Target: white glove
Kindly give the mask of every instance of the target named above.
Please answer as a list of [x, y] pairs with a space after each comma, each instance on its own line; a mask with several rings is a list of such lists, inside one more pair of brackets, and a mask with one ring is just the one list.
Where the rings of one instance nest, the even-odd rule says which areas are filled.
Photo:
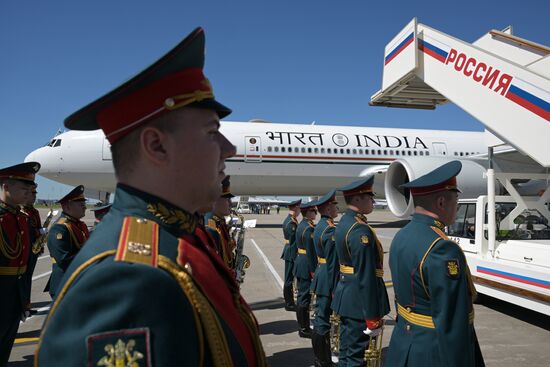
[[381, 334], [382, 330], [383, 327], [382, 327], [372, 330], [368, 328], [362, 332], [365, 332], [363, 333], [371, 337], [375, 337]]

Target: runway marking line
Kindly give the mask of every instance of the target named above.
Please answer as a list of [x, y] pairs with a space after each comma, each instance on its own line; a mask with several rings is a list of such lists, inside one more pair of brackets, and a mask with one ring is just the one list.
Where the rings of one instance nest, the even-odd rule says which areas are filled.
[[264, 262], [272, 274], [274, 276], [275, 280], [282, 290], [284, 286], [284, 282], [275, 269], [267, 257], [257, 244], [254, 239], [250, 238], [250, 240], [254, 246]]

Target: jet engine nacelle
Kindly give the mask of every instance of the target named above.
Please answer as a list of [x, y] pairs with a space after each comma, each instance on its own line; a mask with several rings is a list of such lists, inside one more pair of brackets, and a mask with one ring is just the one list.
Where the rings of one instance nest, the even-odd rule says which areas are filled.
[[[388, 206], [394, 215], [400, 218], [407, 218], [412, 215], [414, 207], [413, 201], [408, 190], [398, 187], [417, 178], [452, 160], [450, 159], [441, 157], [423, 157], [419, 158], [398, 159], [391, 163], [388, 168], [385, 176], [384, 189]], [[486, 170], [483, 166], [475, 162], [468, 160], [461, 160], [462, 164], [462, 169], [457, 178], [459, 188], [462, 192], [459, 198], [476, 198], [480, 195], [486, 194], [487, 190], [487, 179], [485, 174]]]

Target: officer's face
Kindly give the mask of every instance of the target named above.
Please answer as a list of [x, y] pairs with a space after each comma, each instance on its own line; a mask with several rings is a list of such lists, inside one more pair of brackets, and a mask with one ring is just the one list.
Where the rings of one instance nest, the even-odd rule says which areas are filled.
[[329, 206], [329, 216], [334, 219], [338, 216], [338, 207], [336, 203], [330, 203]]
[[2, 199], [11, 205], [23, 205], [27, 203], [30, 197], [30, 193], [31, 189], [30, 185], [20, 181], [16, 180], [9, 180], [4, 182], [2, 186], [3, 192], [3, 197]]
[[374, 207], [374, 197], [368, 194], [364, 194], [360, 195], [357, 195], [354, 204], [359, 210], [362, 214], [369, 214], [373, 211]]
[[83, 199], [79, 201], [70, 201], [66, 203], [62, 204], [63, 211], [67, 214], [75, 218], [80, 219], [84, 217], [85, 215], [86, 207], [86, 203]]
[[217, 113], [211, 110], [195, 108], [183, 108], [176, 117], [177, 129], [168, 137], [164, 147], [168, 158], [168, 169], [174, 182], [165, 183], [171, 186], [173, 191], [170, 196], [173, 203], [183, 208], [194, 211], [199, 208], [211, 205], [220, 197], [222, 188], [221, 182], [225, 177], [225, 160], [236, 153], [235, 148], [219, 130], [220, 125]]
[[309, 209], [306, 214], [306, 218], [310, 220], [315, 220], [315, 219], [317, 215], [317, 210], [315, 209]]

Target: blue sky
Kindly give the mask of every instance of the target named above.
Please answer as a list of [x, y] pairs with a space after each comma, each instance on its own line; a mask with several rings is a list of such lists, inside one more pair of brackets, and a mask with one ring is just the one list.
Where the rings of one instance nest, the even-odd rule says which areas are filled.
[[[502, 29], [511, 23], [516, 35], [550, 46], [548, 22], [550, 2], [542, 0], [536, 1], [393, 1], [377, 2], [364, 0], [316, 1], [311, 0], [233, 1], [146, 1], [136, 0], [50, 1], [3, 0], [0, 5], [0, 123], [3, 138], [0, 147], [0, 168], [21, 162], [28, 152], [46, 143], [62, 125], [63, 119], [71, 113], [112, 89], [147, 66], [176, 44], [197, 26], [205, 27], [207, 51], [205, 72], [211, 81], [218, 99], [234, 109], [230, 119], [244, 121], [254, 118], [263, 118], [274, 122], [331, 124], [418, 128], [482, 130], [482, 125], [454, 105], [448, 105], [433, 111], [391, 109], [368, 106], [370, 96], [381, 88], [383, 48], [398, 31], [415, 16], [422, 23], [471, 43], [490, 29]], [[53, 197], [67, 190], [40, 180], [42, 187]]]

